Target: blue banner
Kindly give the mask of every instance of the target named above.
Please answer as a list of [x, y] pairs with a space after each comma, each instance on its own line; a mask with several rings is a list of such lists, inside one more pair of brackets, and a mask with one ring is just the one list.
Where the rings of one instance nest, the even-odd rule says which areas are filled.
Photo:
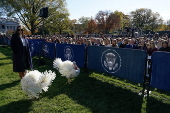
[[33, 57], [39, 54], [38, 48], [39, 42], [35, 41], [31, 41], [33, 42], [29, 42], [30, 52], [31, 50], [31, 56]]
[[0, 38], [0, 45], [4, 45], [4, 39], [2, 38]]
[[30, 41], [29, 39], [29, 46], [31, 51], [32, 57], [36, 56], [34, 55], [43, 56], [43, 52], [42, 45], [44, 42], [40, 41], [41, 40], [37, 41], [32, 41], [34, 40]]
[[29, 43], [32, 56], [33, 58], [36, 54], [42, 56], [43, 56], [42, 46], [42, 42], [46, 41], [44, 40], [46, 39], [28, 39], [28, 41]]
[[38, 46], [38, 50], [39, 56], [43, 56], [43, 48], [42, 50], [43, 46], [42, 46], [44, 42], [40, 41], [39, 40]]
[[151, 81], [150, 86], [156, 88], [161, 89], [166, 91], [170, 91], [170, 53], [164, 52], [154, 52], [152, 55], [152, 59], [151, 57], [152, 62], [152, 66]]
[[10, 46], [10, 44], [11, 40], [7, 38], [7, 45]]
[[75, 61], [78, 67], [84, 67], [85, 55], [85, 46], [83, 45], [65, 44], [56, 44], [56, 58], [60, 58], [64, 61], [66, 60]]
[[8, 38], [4, 38], [4, 40], [5, 44], [10, 46], [10, 41], [12, 41]]
[[53, 43], [48, 42], [44, 42], [43, 50], [44, 56], [49, 58], [53, 60], [55, 59], [55, 44]]
[[9, 45], [6, 43], [8, 42], [7, 39], [8, 38], [4, 38], [5, 45]]
[[147, 55], [145, 51], [139, 50], [118, 48], [108, 47], [90, 46], [88, 48], [88, 60], [87, 65], [88, 63], [88, 68], [94, 70], [101, 72], [107, 73], [125, 79], [139, 83], [142, 83], [143, 81], [146, 64]]

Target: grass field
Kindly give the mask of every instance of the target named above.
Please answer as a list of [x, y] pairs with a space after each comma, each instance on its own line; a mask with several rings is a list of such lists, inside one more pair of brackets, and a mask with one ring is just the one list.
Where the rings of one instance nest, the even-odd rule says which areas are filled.
[[125, 80], [121, 79], [102, 73], [95, 72], [90, 69], [88, 73], [84, 73], [82, 68], [79, 76], [73, 80], [71, 84], [68, 84], [66, 78], [61, 76], [60, 75], [57, 70], [53, 69], [52, 61], [45, 59], [47, 65], [39, 66], [38, 63], [38, 58], [33, 58], [34, 69], [42, 72], [46, 70], [51, 70], [56, 72], [57, 76], [53, 83], [50, 87], [48, 92], [42, 93], [39, 99], [35, 100], [29, 100], [27, 96], [21, 89], [20, 80], [18, 74], [12, 71], [12, 54], [11, 49], [7, 46], [4, 47], [0, 46], [0, 113], [170, 113], [170, 93], [155, 89], [151, 87], [152, 93], [148, 100], [143, 97], [138, 95], [139, 91], [142, 90], [142, 85]]

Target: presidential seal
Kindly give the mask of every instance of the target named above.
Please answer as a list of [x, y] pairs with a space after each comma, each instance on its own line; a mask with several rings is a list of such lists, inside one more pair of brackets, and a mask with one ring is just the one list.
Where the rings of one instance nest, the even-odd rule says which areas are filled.
[[64, 50], [64, 54], [65, 60], [67, 60], [72, 61], [74, 57], [74, 54], [72, 48], [70, 46], [66, 46]]
[[119, 72], [119, 70], [121, 66], [121, 58], [119, 54], [114, 50], [110, 49], [108, 49], [102, 53], [101, 62], [103, 67], [107, 72], [112, 73], [116, 73], [118, 70]]

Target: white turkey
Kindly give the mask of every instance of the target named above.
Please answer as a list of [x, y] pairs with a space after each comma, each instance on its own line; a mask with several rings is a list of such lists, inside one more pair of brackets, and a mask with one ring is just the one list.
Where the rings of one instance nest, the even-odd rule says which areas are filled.
[[60, 72], [61, 76], [65, 76], [68, 80], [69, 85], [70, 83], [72, 78], [74, 78], [78, 76], [80, 72], [80, 69], [77, 67], [76, 62], [72, 62], [68, 60], [64, 61], [63, 62], [60, 58], [56, 58], [53, 62], [53, 67], [55, 68]]
[[42, 93], [43, 89], [46, 93], [46, 90], [47, 92], [50, 85], [51, 85], [56, 76], [56, 74], [50, 70], [49, 71], [45, 71], [44, 73], [39, 72], [38, 70], [33, 70], [35, 71], [31, 71], [27, 72], [25, 76], [21, 79], [21, 83], [22, 89], [30, 98], [39, 98], [39, 94]]

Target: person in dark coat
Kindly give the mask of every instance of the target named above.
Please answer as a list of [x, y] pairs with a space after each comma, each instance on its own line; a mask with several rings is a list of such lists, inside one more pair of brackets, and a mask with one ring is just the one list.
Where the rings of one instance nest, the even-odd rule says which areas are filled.
[[135, 49], [139, 48], [137, 46], [137, 43], [136, 45], [134, 39], [129, 39], [129, 44], [126, 44], [125, 48]]
[[158, 50], [161, 51], [170, 52], [170, 47], [168, 46], [168, 42], [167, 41], [163, 41], [162, 43], [162, 47]]
[[102, 43], [100, 39], [96, 39], [96, 46], [104, 46]]
[[120, 48], [125, 48], [128, 43], [128, 39], [126, 37], [121, 45], [120, 43], [119, 49]]
[[155, 43], [153, 41], [149, 44], [147, 44], [147, 52], [148, 56], [150, 56], [156, 51], [158, 51], [158, 48], [157, 48]]
[[13, 70], [14, 72], [18, 72], [20, 77], [21, 80], [25, 75], [26, 73], [26, 69], [30, 69], [33, 70], [32, 58], [31, 57], [29, 45], [27, 38], [24, 36], [22, 27], [20, 26], [18, 26], [15, 33], [12, 35], [11, 42], [11, 48], [13, 52], [13, 59], [12, 57], [13, 63]]

